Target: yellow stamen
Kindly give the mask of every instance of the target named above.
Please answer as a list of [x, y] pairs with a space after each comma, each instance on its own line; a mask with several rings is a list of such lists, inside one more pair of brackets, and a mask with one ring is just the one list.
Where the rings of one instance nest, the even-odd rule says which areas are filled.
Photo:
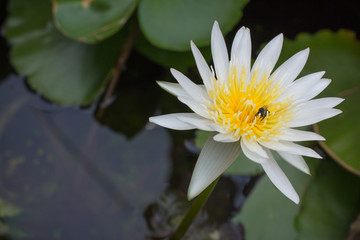
[[[275, 102], [284, 90], [279, 83], [275, 83], [273, 78], [269, 78], [269, 73], [265, 73], [260, 77], [258, 71], [254, 71], [250, 79], [247, 80], [247, 73], [244, 67], [240, 70], [234, 64], [230, 69], [227, 81], [222, 82], [218, 81], [213, 76], [213, 89], [208, 93], [212, 101], [207, 103], [208, 112], [211, 118], [218, 125], [228, 132], [233, 132], [235, 136], [246, 137], [250, 139], [266, 141], [274, 139], [281, 134], [281, 131], [287, 124], [292, 117], [294, 111], [291, 107], [292, 103], [288, 98], [278, 102]], [[266, 111], [261, 117], [258, 112], [260, 108]]]

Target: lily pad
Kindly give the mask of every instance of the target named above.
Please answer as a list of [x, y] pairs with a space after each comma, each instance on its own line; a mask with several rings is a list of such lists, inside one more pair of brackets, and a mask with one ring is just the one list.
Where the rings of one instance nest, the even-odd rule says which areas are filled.
[[104, 40], [121, 29], [133, 12], [137, 4], [137, 0], [124, 0], [120, 1], [116, 0], [71, 0], [73, 1], [65, 0], [53, 0], [53, 12], [56, 25], [59, 29], [62, 32], [67, 36], [76, 40], [88, 43], [95, 43]]
[[350, 224], [354, 221], [360, 209], [358, 204], [360, 200], [360, 178], [346, 171], [333, 162], [324, 160], [319, 167], [303, 198], [301, 211], [296, 218], [296, 228], [298, 232], [298, 240], [314, 240], [323, 239], [332, 240], [345, 239], [348, 234], [350, 228]]
[[6, 36], [12, 45], [11, 54], [11, 61], [13, 65], [20, 74], [27, 75], [30, 86], [40, 93], [46, 98], [58, 104], [63, 104], [84, 105], [89, 104], [97, 98], [106, 85], [113, 67], [116, 63], [118, 57], [121, 52], [126, 32], [122, 32], [96, 45], [90, 45], [73, 41], [65, 37], [54, 27], [51, 14], [51, 5], [50, 1], [38, 0], [28, 1], [14, 0], [9, 3], [9, 16], [6, 27]]
[[[300, 206], [295, 204], [285, 197], [281, 192], [277, 190], [265, 174], [257, 184], [246, 201], [240, 213], [234, 217], [233, 222], [241, 222], [245, 228], [245, 235], [246, 239], [251, 240], [279, 239], [296, 240], [296, 231], [294, 225], [294, 219], [300, 208]], [[301, 195], [309, 181], [311, 181], [311, 177], [301, 172], [283, 161], [280, 161], [279, 164], [289, 178], [297, 192]], [[312, 160], [308, 162], [312, 173], [320, 161], [319, 160]]]
[[360, 141], [360, 124], [359, 126], [360, 110], [359, 104], [360, 98], [360, 44], [356, 39], [354, 33], [346, 30], [341, 30], [336, 33], [327, 30], [323, 30], [313, 35], [307, 34], [299, 34], [294, 41], [288, 40], [284, 41], [284, 48], [281, 61], [287, 58], [294, 53], [309, 46], [310, 48], [310, 56], [302, 74], [325, 70], [326, 72], [325, 77], [332, 79], [331, 83], [320, 96], [327, 97], [339, 96], [346, 99], [338, 108], [344, 112], [335, 117], [322, 122], [318, 123], [318, 132], [327, 139], [320, 143], [328, 154], [347, 169], [356, 174], [360, 175], [360, 162], [358, 157], [360, 156], [360, 148], [357, 146]]
[[142, 0], [139, 5], [138, 16], [141, 29], [145, 36], [153, 45], [169, 50], [183, 51], [191, 49], [189, 43], [192, 39], [198, 47], [208, 45], [210, 41], [210, 32], [215, 20], [219, 21], [223, 33], [228, 33], [240, 19], [242, 15], [242, 10], [249, 0], [199, 0], [195, 1], [189, 0]]

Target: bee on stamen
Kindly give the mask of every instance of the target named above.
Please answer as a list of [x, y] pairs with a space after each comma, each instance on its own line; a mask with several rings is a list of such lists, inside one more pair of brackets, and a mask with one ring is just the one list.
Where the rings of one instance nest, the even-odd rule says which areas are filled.
[[264, 106], [260, 108], [259, 109], [255, 116], [260, 117], [260, 120], [262, 120], [269, 116], [270, 112], [267, 108], [267, 106]]

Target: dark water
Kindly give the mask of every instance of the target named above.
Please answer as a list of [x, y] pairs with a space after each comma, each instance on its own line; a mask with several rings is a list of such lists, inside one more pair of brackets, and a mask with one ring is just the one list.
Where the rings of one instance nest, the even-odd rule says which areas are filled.
[[[11, 73], [0, 84], [0, 198], [17, 207], [20, 212], [14, 216], [5, 218], [4, 222], [11, 228], [10, 235], [4, 235], [11, 239], [16, 239], [25, 236], [35, 239], [143, 239], [151, 234], [171, 231], [174, 223], [168, 224], [168, 220], [182, 215], [189, 205], [185, 196], [187, 186], [196, 155], [187, 151], [183, 145], [175, 145], [168, 131], [164, 129], [148, 123], [140, 131], [130, 138], [98, 123], [93, 116], [94, 109], [77, 109], [70, 107], [60, 107], [52, 105], [27, 89], [23, 78]], [[228, 219], [242, 200], [239, 188], [248, 182], [249, 178], [238, 178], [240, 185], [233, 184], [237, 179], [224, 178], [219, 184], [218, 189], [207, 207], [213, 211], [199, 220], [203, 227], [215, 222], [220, 223]], [[224, 207], [216, 208], [217, 202], [222, 202]], [[194, 147], [190, 140], [186, 144]]]
[[163, 128], [146, 127], [130, 139], [99, 124], [93, 118], [90, 110], [79, 110], [71, 108], [62, 108], [51, 106], [27, 91], [24, 87], [23, 79], [17, 76], [11, 75], [2, 84], [0, 90], [0, 109], [1, 113], [0, 134], [0, 166], [1, 178], [0, 187], [1, 197], [14, 204], [22, 210], [21, 217], [15, 220], [9, 219], [9, 223], [38, 238], [49, 239], [57, 236], [66, 239], [88, 238], [95, 239], [103, 238], [124, 237], [131, 233], [138, 238], [146, 231], [146, 223], [142, 214], [147, 205], [156, 200], [166, 188], [169, 168], [169, 157], [172, 145], [170, 136]]

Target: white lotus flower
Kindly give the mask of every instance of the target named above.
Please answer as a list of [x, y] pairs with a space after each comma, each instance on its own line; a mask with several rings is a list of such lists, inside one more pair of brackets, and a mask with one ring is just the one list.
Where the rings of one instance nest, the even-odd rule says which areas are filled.
[[177, 97], [182, 102], [188, 106], [194, 113], [178, 113], [152, 117], [150, 121], [167, 128], [179, 130], [198, 129], [216, 132], [207, 141], [198, 159], [193, 173], [188, 192], [188, 198], [191, 199], [200, 193], [229, 167], [238, 156], [242, 150], [249, 159], [261, 165], [272, 182], [283, 194], [296, 203], [300, 202], [299, 197], [288, 179], [272, 156], [271, 150], [276, 152], [286, 161], [303, 172], [309, 174], [309, 169], [302, 156], [321, 158], [314, 150], [294, 143], [299, 141], [324, 140], [322, 136], [312, 132], [297, 130], [292, 128], [313, 124], [341, 113], [341, 111], [333, 108], [344, 100], [340, 98], [323, 98], [311, 100], [326, 88], [331, 80], [322, 78], [325, 72], [319, 72], [307, 75], [294, 81], [303, 68], [308, 58], [309, 49], [302, 50], [291, 57], [272, 73], [281, 51], [283, 39], [282, 34], [278, 35], [263, 48], [252, 67], [251, 66], [251, 42], [249, 29], [243, 27], [237, 32], [232, 45], [229, 62], [227, 49], [219, 25], [215, 21], [211, 35], [211, 47], [215, 70], [209, 67], [195, 44], [191, 41], [191, 48], [201, 77], [205, 85], [197, 85], [175, 69], [171, 69], [172, 74], [179, 84], [164, 82], [159, 82], [160, 86]]

